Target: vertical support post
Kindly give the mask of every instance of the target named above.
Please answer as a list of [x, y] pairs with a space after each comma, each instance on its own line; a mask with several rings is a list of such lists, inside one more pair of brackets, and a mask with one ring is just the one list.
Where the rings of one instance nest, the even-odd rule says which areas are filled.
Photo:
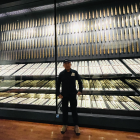
[[[54, 0], [54, 22], [55, 22], [55, 86], [57, 88], [56, 84], [57, 84], [57, 36], [56, 35], [58, 35], [56, 34], [56, 0]], [[57, 109], [57, 92], [56, 92], [56, 114], [58, 114], [58, 109]], [[56, 90], [56, 91], [58, 91]]]

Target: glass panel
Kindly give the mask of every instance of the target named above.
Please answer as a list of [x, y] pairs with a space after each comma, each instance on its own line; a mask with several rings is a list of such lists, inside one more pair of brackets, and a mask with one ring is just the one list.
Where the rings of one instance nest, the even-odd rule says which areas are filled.
[[54, 5], [53, 0], [51, 3], [47, 2], [46, 4], [41, 5], [41, 3], [38, 5], [33, 4], [32, 7], [24, 9], [20, 5], [18, 10], [8, 11], [6, 13], [0, 14], [1, 28], [0, 37], [0, 45], [1, 43], [0, 52], [0, 80], [1, 78], [0, 85], [0, 106], [3, 106], [13, 108], [43, 110], [51, 110], [55, 112], [56, 108], [55, 83], [55, 62], [54, 64], [55, 56], [55, 43]]
[[[63, 63], [64, 59], [69, 59], [72, 65], [70, 69], [76, 70], [80, 76], [82, 80], [83, 88], [82, 94], [76, 97], [77, 99], [77, 109], [78, 113], [82, 113], [85, 118], [87, 114], [95, 113], [104, 114], [113, 114], [113, 110], [139, 110], [139, 103], [137, 102], [135, 106], [135, 100], [130, 100], [129, 96], [139, 93], [138, 79], [136, 83], [135, 77], [139, 76], [140, 70], [139, 63], [140, 65], [140, 60], [133, 57], [140, 56], [139, 49], [140, 44], [139, 39], [139, 29], [138, 25], [139, 17], [137, 5], [139, 3], [131, 4], [132, 5], [120, 4], [116, 5], [112, 3], [107, 5], [101, 6], [98, 2], [88, 1], [74, 0], [72, 1], [67, 1], [63, 2], [57, 1], [57, 13], [56, 17], [57, 29], [57, 42], [58, 62], [57, 69], [58, 74], [64, 70]], [[58, 112], [61, 116], [63, 113], [61, 101], [58, 107]], [[70, 79], [66, 76], [62, 81], [63, 84], [66, 78], [69, 86], [70, 88], [72, 84], [68, 82]], [[69, 87], [66, 93], [61, 93], [66, 96], [68, 95], [70, 89]], [[79, 90], [79, 85], [77, 80], [76, 83], [76, 89]], [[135, 78], [132, 80], [128, 79], [134, 76]], [[126, 58], [132, 57], [132, 59], [124, 59]], [[67, 104], [70, 109], [70, 103]], [[135, 96], [133, 99], [138, 100]], [[136, 30], [138, 35], [136, 38]], [[60, 91], [63, 91], [62, 86]], [[133, 10], [135, 6], [135, 13]], [[69, 112], [72, 110], [68, 109]]]

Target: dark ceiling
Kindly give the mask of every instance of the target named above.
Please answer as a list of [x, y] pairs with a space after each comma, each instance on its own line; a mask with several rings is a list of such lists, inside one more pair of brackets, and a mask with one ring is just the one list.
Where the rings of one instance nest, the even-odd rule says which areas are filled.
[[[17, 10], [22, 9], [23, 9], [39, 6], [53, 4], [54, 2], [54, 0], [1, 0], [0, 3], [0, 13], [3, 13]], [[56, 0], [57, 3], [73, 1], [83, 1], [81, 2], [85, 1], [83, 2], [89, 1], [94, 3], [93, 7], [96, 3], [97, 4], [101, 6], [107, 4], [114, 3], [118, 4], [117, 3], [123, 2], [127, 3], [131, 0], [116, 0], [118, 1], [110, 0]], [[132, 0], [135, 1], [140, 1], [138, 0]]]
[[3, 4], [10, 3], [11, 2], [20, 1], [18, 0], [2, 0], [1, 2], [0, 0], [0, 5]]

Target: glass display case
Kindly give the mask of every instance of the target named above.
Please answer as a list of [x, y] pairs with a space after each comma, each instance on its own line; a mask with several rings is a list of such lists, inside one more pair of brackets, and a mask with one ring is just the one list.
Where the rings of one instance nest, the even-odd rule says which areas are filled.
[[[53, 1], [37, 1], [32, 5], [27, 2], [18, 5], [18, 8], [14, 2], [15, 7], [7, 9], [2, 5], [3, 11], [0, 15], [0, 117], [36, 121], [42, 121], [61, 124], [62, 112], [62, 101], [56, 95], [56, 83], [60, 72], [64, 69], [62, 60], [67, 59], [71, 60], [72, 68], [77, 71], [81, 77], [83, 85], [83, 91], [81, 95], [77, 97], [77, 108], [79, 115], [79, 121], [81, 126], [100, 127], [100, 128], [127, 129], [136, 131], [140, 130], [140, 83], [140, 27], [140, 12], [139, 1], [135, 0], [127, 3], [120, 1], [118, 3], [114, 3], [107, 0], [98, 1], [90, 0], [78, 0], [66, 1], [57, 0]], [[70, 123], [72, 125], [70, 105], [69, 103], [69, 111]], [[76, 81], [76, 88], [79, 89], [78, 81]], [[104, 3], [101, 6], [100, 2]]]

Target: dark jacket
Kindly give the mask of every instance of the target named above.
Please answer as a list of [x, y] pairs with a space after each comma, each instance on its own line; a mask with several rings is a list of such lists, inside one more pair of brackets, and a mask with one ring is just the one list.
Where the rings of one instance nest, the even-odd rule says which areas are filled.
[[[60, 95], [61, 94], [63, 96], [69, 96], [73, 94], [77, 94], [78, 92], [76, 89], [76, 82], [74, 81], [78, 80], [79, 88], [79, 90], [81, 93], [83, 88], [81, 79], [77, 71], [72, 69], [70, 69], [70, 72], [67, 72], [66, 69], [64, 70], [61, 72], [60, 72], [57, 82], [57, 89], [56, 87], [57, 91], [57, 95]], [[60, 85], [62, 81], [62, 92], [60, 93]]]

